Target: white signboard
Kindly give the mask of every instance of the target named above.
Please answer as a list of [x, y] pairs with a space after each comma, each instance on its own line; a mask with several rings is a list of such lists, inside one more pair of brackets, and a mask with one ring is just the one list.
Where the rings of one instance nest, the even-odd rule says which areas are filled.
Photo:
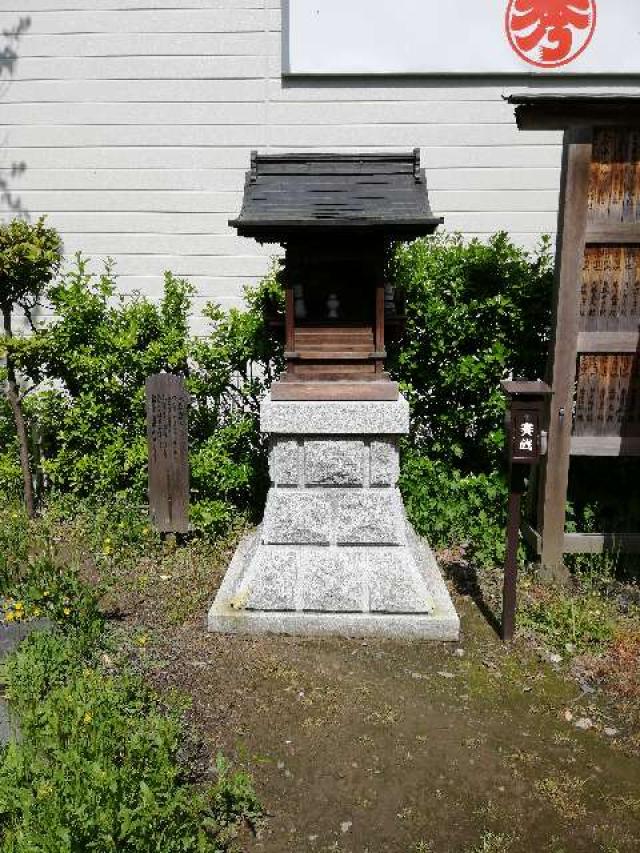
[[285, 73], [296, 74], [550, 74], [640, 74], [640, 0], [288, 0], [288, 19], [285, 23]]

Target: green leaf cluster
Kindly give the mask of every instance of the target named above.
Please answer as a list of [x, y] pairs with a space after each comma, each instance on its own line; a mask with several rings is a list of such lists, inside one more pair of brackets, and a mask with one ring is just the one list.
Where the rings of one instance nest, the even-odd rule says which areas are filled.
[[[193, 517], [209, 530], [220, 526], [212, 521], [212, 507], [217, 506], [216, 519], [229, 518], [231, 508], [251, 513], [259, 510], [266, 487], [266, 454], [257, 419], [260, 398], [280, 368], [282, 348], [263, 319], [264, 305], [281, 310], [282, 296], [275, 269], [259, 287], [247, 290], [248, 309], [225, 311], [210, 303], [203, 312], [211, 324], [205, 337], [194, 337], [188, 328], [193, 290], [189, 283], [166, 272], [162, 299], [158, 304], [138, 293], [121, 294], [111, 263], [99, 275], [90, 270], [89, 262], [79, 254], [73, 267], [46, 291], [55, 319], [29, 337], [7, 341], [15, 364], [34, 390], [25, 399], [25, 410], [39, 437], [39, 465], [48, 494], [112, 500], [119, 496], [138, 504], [146, 501], [147, 453], [144, 386], [147, 375], [164, 371], [184, 375], [191, 398], [189, 428], [193, 497], [204, 505]], [[13, 495], [19, 489], [14, 446], [0, 457], [0, 489]], [[0, 408], [0, 429], [13, 442], [10, 418]]]
[[417, 532], [427, 537], [433, 547], [440, 549], [462, 546], [466, 557], [480, 567], [492, 567], [504, 560], [506, 512], [508, 493], [505, 475], [500, 471], [474, 474], [462, 472], [448, 462], [430, 459], [408, 444], [403, 450], [401, 475], [399, 483], [408, 515]]
[[504, 398], [500, 390], [500, 380], [511, 377], [542, 378], [548, 345], [551, 301], [552, 266], [548, 240], [544, 239], [534, 255], [513, 244], [505, 233], [497, 233], [487, 243], [476, 240], [466, 242], [458, 235], [443, 235], [398, 246], [392, 264], [393, 278], [406, 297], [407, 328], [390, 362], [391, 369], [402, 382], [411, 402], [414, 446], [434, 460], [448, 461], [459, 470], [480, 473], [498, 469], [502, 463]]
[[28, 312], [37, 304], [44, 290], [57, 273], [61, 263], [62, 244], [59, 236], [55, 229], [46, 228], [44, 216], [32, 225], [18, 218], [0, 224], [0, 313], [10, 313], [17, 306]]
[[576, 595], [566, 590], [554, 589], [534, 597], [530, 595], [521, 596], [518, 617], [520, 625], [534, 631], [551, 647], [563, 652], [568, 643], [579, 653], [597, 651], [612, 640], [615, 632], [615, 607], [612, 602], [596, 591], [582, 591]]
[[391, 353], [390, 368], [410, 400], [412, 432], [402, 457], [401, 487], [411, 521], [437, 547], [465, 546], [467, 556], [483, 567], [503, 561], [507, 495], [503, 449], [505, 401], [499, 381], [511, 377], [541, 378], [545, 367], [550, 323], [552, 268], [548, 239], [543, 240], [538, 251], [532, 254], [513, 244], [503, 232], [484, 242], [477, 240], [466, 242], [458, 235], [442, 235], [397, 246], [390, 270], [406, 301], [406, 331]]
[[0, 852], [5, 853], [71, 853], [75, 851], [117, 851], [121, 853], [146, 853], [151, 850], [175, 853], [222, 853], [230, 848], [238, 821], [256, 822], [261, 810], [248, 777], [243, 773], [231, 773], [224, 759], [219, 759], [217, 784], [196, 787], [189, 783], [189, 769], [179, 760], [184, 731], [179, 708], [164, 707], [139, 678], [126, 669], [106, 670], [94, 648], [93, 656], [72, 637], [53, 632], [32, 634], [9, 659], [3, 674], [7, 694], [20, 723], [22, 739], [0, 749]]

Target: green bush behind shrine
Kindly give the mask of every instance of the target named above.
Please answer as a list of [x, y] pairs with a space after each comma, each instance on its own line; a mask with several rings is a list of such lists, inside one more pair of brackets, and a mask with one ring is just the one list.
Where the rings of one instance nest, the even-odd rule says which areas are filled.
[[[216, 533], [240, 513], [259, 518], [268, 482], [265, 444], [258, 428], [259, 399], [282, 368], [282, 344], [264, 314], [283, 310], [277, 263], [260, 285], [245, 290], [246, 309], [225, 312], [212, 302], [203, 310], [211, 329], [199, 338], [189, 332], [188, 320], [193, 292], [189, 283], [166, 272], [162, 299], [157, 303], [137, 294], [119, 296], [115, 271], [109, 264], [100, 275], [90, 273], [86, 259], [78, 255], [72, 268], [47, 290], [47, 298], [57, 319], [28, 337], [16, 338], [10, 343], [17, 368], [33, 388], [23, 401], [33, 435], [34, 470], [39, 472], [40, 498], [146, 503], [146, 438], [144, 383], [149, 374], [164, 370], [185, 375], [193, 403], [190, 412], [190, 463], [193, 494], [192, 519], [196, 526]], [[439, 236], [396, 247], [388, 272], [406, 297], [407, 326], [402, 338], [390, 348], [389, 368], [407, 395], [412, 408], [412, 433], [404, 448], [401, 485], [412, 522], [438, 546], [466, 544], [480, 564], [500, 560], [506, 496], [502, 457], [504, 402], [498, 383], [509, 375], [541, 378], [548, 346], [553, 261], [546, 239], [534, 253], [527, 253], [501, 232], [486, 242], [465, 242], [458, 236]], [[17, 444], [10, 411], [3, 400], [0, 409], [0, 492], [17, 497], [22, 489]]]

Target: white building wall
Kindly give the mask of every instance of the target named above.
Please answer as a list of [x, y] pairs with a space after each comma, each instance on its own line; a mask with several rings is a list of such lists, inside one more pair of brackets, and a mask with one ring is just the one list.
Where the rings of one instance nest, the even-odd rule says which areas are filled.
[[[95, 258], [115, 257], [122, 289], [158, 295], [164, 268], [188, 277], [197, 285], [195, 326], [203, 303], [212, 298], [226, 306], [240, 303], [243, 283], [255, 281], [266, 271], [273, 249], [235, 236], [226, 221], [238, 212], [250, 151], [421, 149], [434, 211], [446, 217], [446, 228], [481, 237], [506, 228], [517, 241], [530, 246], [555, 227], [560, 157], [560, 135], [555, 132], [519, 132], [503, 95], [528, 88], [559, 90], [559, 79], [498, 78], [281, 79], [281, 13], [279, 0], [125, 0], [1, 0], [0, 36], [0, 215], [5, 219], [18, 213], [34, 218], [44, 212], [63, 235], [68, 255], [80, 250]], [[599, 79], [583, 82], [563, 77], [564, 88], [595, 91], [640, 91], [640, 78]]]

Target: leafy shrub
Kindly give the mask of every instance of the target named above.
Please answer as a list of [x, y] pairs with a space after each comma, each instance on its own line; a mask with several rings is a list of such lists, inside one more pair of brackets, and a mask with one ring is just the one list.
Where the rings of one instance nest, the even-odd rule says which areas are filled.
[[20, 460], [24, 503], [30, 518], [35, 516], [35, 501], [29, 443], [29, 431], [23, 409], [23, 395], [16, 371], [14, 356], [14, 313], [20, 311], [33, 328], [32, 311], [39, 304], [42, 292], [57, 273], [62, 259], [62, 246], [59, 234], [55, 230], [46, 227], [43, 216], [33, 224], [17, 218], [8, 222], [0, 223], [0, 313], [2, 317], [2, 335], [0, 339], [0, 350], [4, 363], [0, 373], [4, 386], [6, 399], [12, 412]]
[[23, 579], [29, 551], [29, 522], [22, 506], [15, 502], [8, 501], [4, 506], [0, 506], [0, 596], [17, 586]]
[[419, 454], [414, 448], [406, 447], [403, 452], [400, 485], [408, 515], [417, 532], [427, 537], [434, 547], [442, 548], [460, 545], [465, 546], [465, 554], [481, 566], [493, 566], [504, 560], [507, 489], [505, 476], [499, 472], [472, 474], [464, 474], [446, 462], [431, 460]]
[[138, 678], [127, 672], [108, 673], [78, 650], [73, 639], [53, 633], [30, 636], [3, 668], [8, 695], [20, 721], [22, 740], [0, 750], [0, 849], [5, 853], [24, 853], [35, 850], [53, 853], [76, 850], [127, 851], [142, 853], [151, 850], [210, 853], [227, 850], [239, 819], [256, 820], [260, 809], [246, 774], [230, 774], [227, 765], [219, 759], [219, 783], [199, 789], [187, 784], [187, 772], [178, 759], [183, 732], [178, 711], [164, 708]]
[[486, 243], [475, 240], [465, 243], [460, 236], [445, 235], [398, 246], [392, 266], [393, 277], [406, 296], [407, 328], [390, 365], [408, 393], [411, 405], [414, 446], [431, 459], [446, 461], [462, 471], [478, 473], [496, 470], [502, 466], [504, 399], [498, 383], [511, 374], [533, 379], [543, 376], [550, 324], [552, 270], [548, 239], [533, 256], [511, 243], [505, 233], [498, 233]]
[[[212, 506], [219, 521], [233, 509], [258, 512], [266, 487], [266, 453], [257, 422], [259, 399], [281, 365], [282, 345], [274, 338], [262, 315], [265, 305], [281, 309], [282, 298], [275, 269], [259, 287], [247, 290], [248, 310], [226, 312], [211, 303], [204, 312], [212, 324], [209, 336], [199, 339], [191, 337], [187, 326], [192, 290], [188, 283], [166, 272], [162, 299], [158, 305], [138, 294], [118, 295], [114, 269], [108, 264], [100, 276], [90, 272], [85, 258], [77, 256], [75, 266], [47, 292], [57, 319], [28, 338], [12, 344], [14, 360], [36, 389], [27, 400], [30, 416], [38, 423], [42, 453], [42, 468], [50, 494], [113, 500], [120, 495], [131, 505], [145, 502], [147, 457], [144, 384], [148, 374], [163, 371], [184, 374], [192, 399], [190, 433], [193, 490], [197, 501], [204, 501], [201, 513], [196, 509], [195, 518], [211, 517]], [[5, 476], [0, 456], [0, 474], [9, 490], [15, 480], [15, 468], [7, 466]], [[0, 429], [11, 435], [0, 414]]]
[[102, 632], [103, 620], [98, 607], [99, 592], [93, 587], [89, 587], [81, 581], [77, 573], [65, 565], [60, 565], [48, 556], [39, 556], [29, 560], [20, 581], [10, 588], [11, 594], [6, 600], [4, 606], [5, 618], [10, 621], [31, 617], [48, 617], [67, 632], [78, 632], [90, 639], [99, 637]]
[[38, 422], [43, 444], [43, 467], [46, 478], [54, 491], [71, 492], [79, 496], [91, 494], [104, 496], [127, 490], [140, 499], [144, 496], [146, 455], [144, 385], [147, 374], [163, 370], [184, 372], [187, 359], [185, 333], [190, 287], [167, 273], [163, 298], [158, 306], [137, 295], [116, 297], [116, 281], [109, 266], [99, 278], [88, 272], [86, 261], [78, 256], [76, 267], [47, 293], [58, 319], [34, 336], [23, 353], [21, 367], [35, 384], [47, 380], [48, 387], [30, 398], [30, 411]]
[[393, 277], [406, 298], [407, 329], [398, 345], [392, 348], [390, 366], [409, 398], [412, 413], [410, 442], [403, 455], [401, 486], [411, 521], [437, 547], [466, 545], [466, 553], [482, 566], [494, 565], [504, 557], [507, 492], [503, 461], [505, 400], [499, 382], [513, 374], [535, 379], [543, 374], [548, 343], [552, 273], [548, 241], [544, 239], [538, 252], [532, 255], [511, 243], [503, 232], [485, 243], [475, 240], [464, 242], [460, 236], [445, 235], [398, 246], [392, 265]]
[[4, 496], [9, 500], [20, 497], [22, 488], [22, 474], [19, 459], [19, 450], [14, 421], [10, 408], [3, 395], [0, 399], [0, 495]]

